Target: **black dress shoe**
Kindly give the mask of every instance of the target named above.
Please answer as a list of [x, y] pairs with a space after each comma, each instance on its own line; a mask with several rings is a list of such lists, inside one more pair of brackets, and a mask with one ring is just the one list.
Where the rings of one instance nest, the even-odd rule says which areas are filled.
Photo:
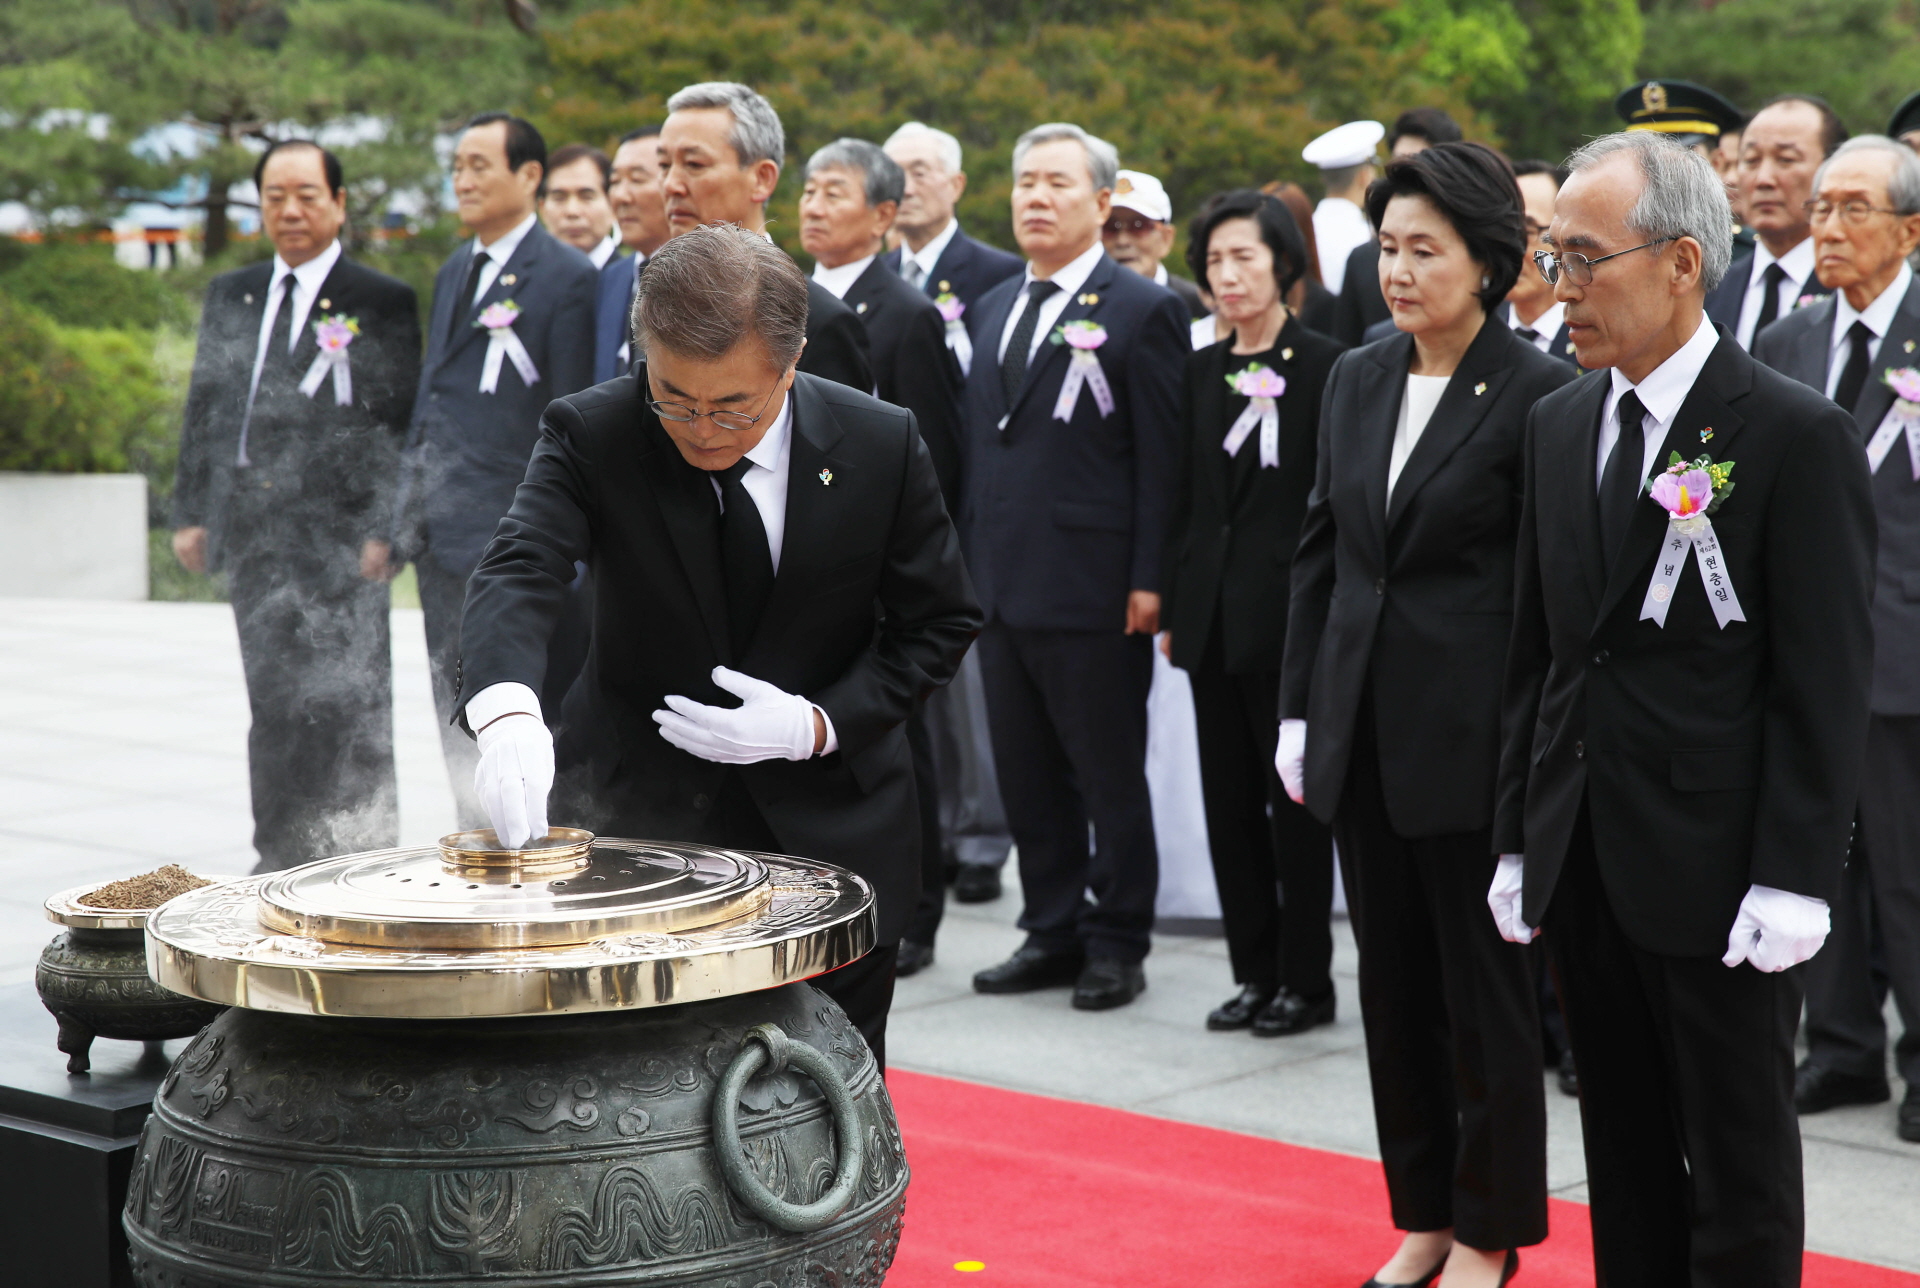
[[1899, 1138], [1907, 1142], [1920, 1143], [1920, 1084], [1910, 1084], [1899, 1108], [1897, 1132]]
[[1572, 1051], [1568, 1048], [1562, 1051], [1557, 1068], [1557, 1083], [1561, 1094], [1570, 1097], [1577, 1097], [1579, 1093], [1578, 1075]]
[[895, 965], [895, 978], [903, 978], [911, 976], [933, 965], [935, 957], [934, 948], [929, 944], [921, 944], [908, 940], [902, 940], [897, 951]]
[[1075, 985], [1072, 1001], [1073, 1008], [1084, 1010], [1103, 1010], [1116, 1008], [1131, 1003], [1146, 987], [1143, 969], [1138, 963], [1128, 963], [1108, 958], [1094, 958], [1088, 960]]
[[1447, 1262], [1444, 1256], [1432, 1269], [1423, 1276], [1408, 1283], [1395, 1283], [1371, 1278], [1360, 1288], [1428, 1288], [1442, 1273]]
[[1013, 994], [1074, 985], [1085, 961], [1079, 953], [1051, 953], [1035, 947], [1023, 946], [1002, 963], [974, 974], [973, 983], [974, 991], [990, 994]]
[[1885, 1075], [1854, 1075], [1823, 1068], [1809, 1060], [1801, 1064], [1795, 1074], [1794, 1104], [1798, 1114], [1812, 1114], [1843, 1106], [1885, 1103], [1892, 1095]]
[[953, 896], [958, 903], [971, 904], [993, 902], [1002, 896], [1002, 882], [999, 868], [981, 864], [962, 864], [952, 884]]
[[1243, 985], [1239, 993], [1209, 1013], [1206, 1020], [1206, 1028], [1211, 1031], [1232, 1031], [1247, 1028], [1253, 1023], [1255, 1015], [1273, 999], [1274, 990], [1249, 984]]
[[1335, 1020], [1336, 996], [1331, 992], [1318, 999], [1311, 1000], [1283, 987], [1254, 1018], [1251, 1026], [1254, 1037], [1268, 1038], [1294, 1035]]

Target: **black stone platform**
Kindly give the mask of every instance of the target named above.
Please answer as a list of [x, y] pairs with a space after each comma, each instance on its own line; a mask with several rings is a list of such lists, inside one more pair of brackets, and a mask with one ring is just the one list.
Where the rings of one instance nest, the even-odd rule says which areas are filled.
[[137, 1141], [158, 1085], [187, 1040], [167, 1042], [151, 1055], [142, 1043], [97, 1039], [91, 1048], [92, 1073], [68, 1075], [65, 1056], [55, 1048], [56, 1024], [29, 983], [0, 988], [0, 1280], [9, 1288], [108, 1288], [131, 1284], [121, 1213]]

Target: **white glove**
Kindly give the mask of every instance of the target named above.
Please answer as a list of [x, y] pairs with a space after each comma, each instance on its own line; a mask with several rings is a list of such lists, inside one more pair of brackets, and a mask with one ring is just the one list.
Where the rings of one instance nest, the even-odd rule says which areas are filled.
[[1509, 942], [1520, 944], [1530, 943], [1538, 932], [1525, 924], [1522, 918], [1524, 875], [1524, 856], [1519, 854], [1505, 854], [1500, 856], [1487, 898], [1496, 926], [1503, 938]]
[[1304, 757], [1306, 742], [1307, 722], [1302, 719], [1284, 719], [1280, 721], [1275, 759], [1275, 767], [1289, 797], [1296, 803], [1304, 804]]
[[531, 714], [517, 713], [500, 716], [477, 732], [480, 757], [475, 773], [475, 790], [502, 844], [508, 849], [520, 849], [532, 838], [544, 837], [548, 832], [548, 798], [555, 772], [552, 735], [541, 719]]
[[716, 667], [711, 674], [715, 685], [743, 699], [741, 707], [729, 709], [702, 704], [680, 695], [669, 695], [664, 699], [670, 710], [656, 710], [652, 714], [665, 741], [693, 755], [721, 764], [750, 764], [778, 757], [800, 762], [815, 755], [814, 706], [806, 698], [786, 693], [772, 684], [724, 667]]
[[1810, 959], [1822, 946], [1830, 930], [1829, 906], [1823, 900], [1754, 884], [1743, 898], [1730, 934], [1728, 949], [1722, 963], [1731, 968], [1746, 960], [1762, 972], [1778, 972]]

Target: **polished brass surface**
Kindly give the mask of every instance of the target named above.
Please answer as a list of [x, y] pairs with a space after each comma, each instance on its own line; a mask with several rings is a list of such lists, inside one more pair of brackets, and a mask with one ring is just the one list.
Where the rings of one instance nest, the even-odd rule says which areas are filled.
[[[43, 905], [47, 920], [71, 929], [92, 930], [143, 930], [153, 909], [113, 909], [94, 907], [83, 903], [83, 898], [106, 883], [97, 881], [86, 885], [69, 888], [48, 897]], [[234, 878], [221, 875], [194, 874], [217, 884]]]
[[494, 830], [489, 828], [455, 833], [441, 838], [439, 843], [443, 864], [452, 872], [474, 867], [507, 869], [524, 872], [541, 872], [585, 867], [595, 838], [592, 832], [574, 828], [551, 828], [544, 837], [531, 839], [526, 846], [516, 849], [503, 846]]
[[[859, 876], [830, 866], [778, 856], [602, 838], [594, 842], [596, 868], [602, 851], [665, 865], [665, 857], [727, 856], [737, 873], [760, 873], [758, 911], [673, 932], [625, 932], [602, 935], [583, 943], [472, 949], [423, 947], [419, 942], [378, 945], [332, 942], [278, 924], [288, 911], [283, 901], [269, 924], [263, 894], [271, 884], [280, 898], [313, 888], [292, 878], [333, 869], [357, 872], [357, 881], [400, 884], [378, 865], [406, 853], [437, 870], [437, 851], [395, 851], [330, 860], [286, 873], [237, 880], [182, 895], [148, 920], [147, 965], [154, 980], [177, 993], [225, 1004], [293, 1014], [436, 1019], [592, 1012], [667, 1005], [767, 989], [827, 972], [858, 958], [873, 946], [872, 891]], [[475, 876], [461, 891], [484, 903], [500, 893]], [[523, 913], [555, 902], [550, 894], [523, 897]]]
[[445, 866], [446, 846], [397, 849], [329, 859], [271, 875], [260, 886], [260, 921], [270, 931], [334, 943], [401, 951], [560, 947], [618, 935], [676, 934], [756, 916], [765, 911], [773, 895], [765, 864], [757, 857], [709, 847], [590, 837], [579, 859], [557, 871], [543, 872], [520, 866]]

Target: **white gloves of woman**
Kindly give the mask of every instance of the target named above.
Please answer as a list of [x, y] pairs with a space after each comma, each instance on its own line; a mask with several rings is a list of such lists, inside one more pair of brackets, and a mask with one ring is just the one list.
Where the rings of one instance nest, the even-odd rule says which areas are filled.
[[1537, 933], [1536, 929], [1526, 925], [1521, 916], [1524, 880], [1524, 855], [1506, 854], [1500, 856], [1488, 894], [1488, 903], [1499, 932], [1506, 941], [1521, 944], [1530, 943]]
[[[652, 714], [665, 741], [693, 755], [721, 764], [748, 764], [775, 758], [802, 761], [815, 755], [814, 705], [803, 697], [787, 693], [772, 684], [724, 667], [716, 667], [711, 674], [715, 685], [743, 699], [741, 707], [729, 709], [702, 704], [680, 695], [668, 695], [664, 700], [670, 710], [656, 710]], [[835, 749], [836, 744], [830, 726], [822, 755]]]
[[476, 733], [481, 757], [475, 772], [475, 790], [503, 846], [510, 849], [522, 848], [530, 838], [544, 837], [548, 831], [547, 804], [555, 773], [553, 742], [550, 732], [540, 717], [523, 712], [499, 716]]
[[1275, 760], [1275, 767], [1289, 797], [1297, 803], [1304, 804], [1304, 757], [1306, 742], [1307, 722], [1302, 719], [1284, 719], [1280, 722]]
[[1779, 972], [1810, 959], [1819, 949], [1830, 931], [1829, 906], [1822, 900], [1760, 885], [1752, 885], [1743, 899], [1734, 922], [1723, 963], [1731, 968], [1746, 960], [1762, 972]]

